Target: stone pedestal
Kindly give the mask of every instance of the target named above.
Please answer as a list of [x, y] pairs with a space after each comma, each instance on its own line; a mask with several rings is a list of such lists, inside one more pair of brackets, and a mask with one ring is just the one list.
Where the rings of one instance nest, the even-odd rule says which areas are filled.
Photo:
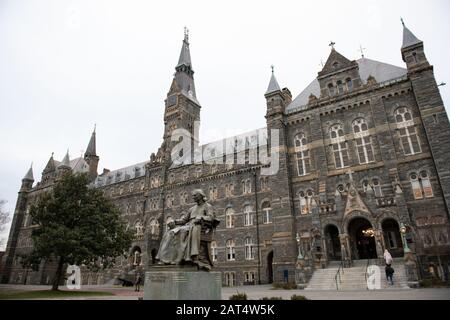
[[183, 268], [172, 268], [156, 267], [145, 273], [144, 296], [144, 300], [221, 300], [221, 295], [222, 281], [220, 272], [216, 272], [196, 271], [195, 269]]

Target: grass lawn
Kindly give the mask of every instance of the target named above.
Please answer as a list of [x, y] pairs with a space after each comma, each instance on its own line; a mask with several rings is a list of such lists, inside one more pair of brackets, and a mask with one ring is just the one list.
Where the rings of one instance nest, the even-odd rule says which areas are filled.
[[30, 291], [10, 292], [0, 292], [0, 300], [3, 299], [36, 299], [59, 298], [81, 297], [104, 296], [112, 296], [115, 294], [108, 292], [82, 291], [63, 291], [57, 290], [59, 291], [45, 290], [38, 290], [34, 291]]

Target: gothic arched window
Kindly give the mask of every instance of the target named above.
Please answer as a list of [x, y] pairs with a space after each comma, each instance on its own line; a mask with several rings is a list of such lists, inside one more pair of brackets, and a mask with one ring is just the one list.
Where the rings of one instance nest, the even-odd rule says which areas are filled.
[[352, 78], [347, 78], [346, 81], [347, 91], [349, 91], [349, 92], [353, 90], [353, 83], [351, 79]]
[[335, 89], [332, 83], [329, 83], [328, 86], [328, 90], [329, 96], [334, 96], [335, 94]]
[[368, 126], [364, 118], [358, 118], [353, 121], [352, 125], [354, 133], [357, 150], [360, 164], [369, 163], [375, 161], [373, 149], [370, 134], [369, 136]]
[[227, 260], [230, 261], [234, 261], [235, 259], [235, 244], [234, 240], [230, 239], [231, 240], [227, 240], [226, 244], [226, 248]]
[[330, 134], [332, 146], [331, 146], [334, 158], [335, 164], [336, 169], [344, 168], [349, 166], [349, 159], [347, 147], [347, 144], [342, 126], [343, 125], [337, 124], [332, 126], [330, 130]]
[[378, 178], [374, 178], [373, 180], [372, 178], [372, 187], [376, 198], [377, 197], [382, 197], [383, 195], [380, 180]]
[[297, 171], [299, 176], [303, 176], [308, 174], [311, 170], [310, 165], [310, 153], [309, 151], [307, 139], [304, 133], [298, 133], [294, 138], [295, 149], [296, 155]]
[[340, 94], [344, 93], [344, 86], [341, 80], [337, 81], [337, 84], [338, 94]]
[[410, 174], [410, 179], [413, 192], [414, 199], [420, 199], [425, 198], [423, 197], [429, 198], [434, 196], [429, 176], [427, 172], [423, 170], [423, 171], [420, 172], [420, 175], [414, 172]]
[[217, 261], [218, 259], [217, 243], [216, 241], [212, 241], [211, 244], [211, 253], [212, 261]]
[[250, 205], [246, 205], [244, 208], [244, 226], [249, 226], [253, 225], [253, 218], [252, 207]]
[[395, 118], [397, 123], [397, 127], [403, 150], [405, 155], [411, 155], [421, 153], [420, 141], [414, 123], [411, 112], [408, 108], [404, 107], [400, 107], [395, 112]]
[[262, 205], [263, 219], [263, 223], [266, 224], [272, 223], [272, 215], [271, 211], [272, 211], [270, 202], [269, 201], [265, 201]]
[[226, 228], [233, 228], [235, 225], [235, 219], [234, 210], [231, 208], [227, 208], [225, 212], [226, 222]]
[[253, 248], [253, 242], [251, 238], [250, 237], [246, 237], [248, 238], [245, 238], [245, 243], [244, 241], [245, 249], [245, 259], [248, 260], [252, 260], [254, 259]]

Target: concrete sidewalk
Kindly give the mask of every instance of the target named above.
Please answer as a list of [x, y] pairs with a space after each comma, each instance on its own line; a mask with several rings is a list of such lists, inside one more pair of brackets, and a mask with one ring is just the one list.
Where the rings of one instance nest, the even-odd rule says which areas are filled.
[[[228, 300], [231, 295], [238, 293], [246, 293], [249, 299], [254, 300], [258, 300], [264, 297], [281, 297], [285, 300], [290, 300], [291, 295], [302, 295], [312, 300], [450, 300], [450, 288], [403, 289], [396, 288], [379, 290], [335, 291], [316, 291], [294, 290], [274, 290], [271, 285], [260, 285], [256, 286], [224, 287], [222, 290], [222, 300]], [[90, 286], [82, 286], [81, 290], [86, 291], [100, 291], [111, 292], [115, 296], [83, 297], [66, 298], [63, 300], [137, 300], [143, 296], [143, 289], [139, 292], [135, 292], [133, 287], [124, 287], [105, 285], [94, 285]], [[20, 285], [2, 285], [0, 287], [0, 292], [11, 292], [41, 290], [49, 290], [52, 286]], [[65, 286], [61, 286], [60, 290], [65, 290]]]

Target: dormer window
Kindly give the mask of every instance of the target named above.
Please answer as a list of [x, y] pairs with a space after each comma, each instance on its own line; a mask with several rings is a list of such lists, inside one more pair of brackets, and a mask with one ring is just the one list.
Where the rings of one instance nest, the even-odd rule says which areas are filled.
[[334, 96], [335, 94], [335, 89], [332, 83], [329, 83], [328, 86], [329, 96]]
[[353, 83], [351, 79], [352, 78], [347, 78], [346, 81], [347, 91], [349, 92], [353, 90]]
[[338, 80], [340, 81], [337, 81], [338, 94], [343, 94], [344, 92], [344, 86], [342, 82], [343, 81]]

